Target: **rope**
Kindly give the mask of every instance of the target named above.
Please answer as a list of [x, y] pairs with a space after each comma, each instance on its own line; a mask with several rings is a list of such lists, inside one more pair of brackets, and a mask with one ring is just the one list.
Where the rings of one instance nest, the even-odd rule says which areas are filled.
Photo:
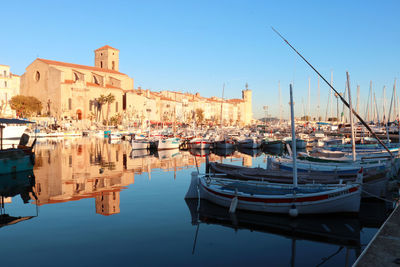
[[362, 192], [364, 192], [364, 193], [380, 200], [385, 201], [391, 203], [395, 202], [393, 201], [395, 200], [390, 200], [383, 198], [382, 198], [378, 196], [368, 192], [363, 189], [362, 188]]

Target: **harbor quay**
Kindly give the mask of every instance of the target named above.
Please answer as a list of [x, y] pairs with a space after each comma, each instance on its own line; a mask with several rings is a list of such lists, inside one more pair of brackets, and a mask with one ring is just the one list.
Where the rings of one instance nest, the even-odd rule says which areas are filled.
[[400, 209], [398, 204], [393, 212], [383, 224], [357, 260], [352, 266], [398, 266], [400, 263]]

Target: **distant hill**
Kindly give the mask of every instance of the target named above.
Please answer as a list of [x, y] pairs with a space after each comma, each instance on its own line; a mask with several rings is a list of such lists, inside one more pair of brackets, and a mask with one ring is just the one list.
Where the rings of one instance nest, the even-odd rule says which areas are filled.
[[265, 118], [264, 116], [264, 118], [260, 118], [259, 120], [265, 123], [266, 122], [275, 122], [279, 121], [279, 119], [274, 117]]

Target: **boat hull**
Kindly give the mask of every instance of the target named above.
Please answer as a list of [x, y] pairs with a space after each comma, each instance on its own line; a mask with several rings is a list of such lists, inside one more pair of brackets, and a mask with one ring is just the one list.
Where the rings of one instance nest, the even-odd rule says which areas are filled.
[[[269, 198], [265, 197], [238, 196], [238, 201], [237, 208], [243, 210], [274, 213], [288, 214], [293, 204], [295, 204], [299, 214], [311, 214], [334, 213], [345, 212], [354, 213], [359, 211], [361, 196], [361, 189], [359, 185], [352, 187], [337, 191], [334, 193], [325, 192], [318, 195], [304, 197], [282, 196]], [[216, 204], [229, 208], [235, 195], [235, 194], [224, 193], [210, 188], [202, 181], [200, 184], [200, 190], [201, 198], [206, 199]]]

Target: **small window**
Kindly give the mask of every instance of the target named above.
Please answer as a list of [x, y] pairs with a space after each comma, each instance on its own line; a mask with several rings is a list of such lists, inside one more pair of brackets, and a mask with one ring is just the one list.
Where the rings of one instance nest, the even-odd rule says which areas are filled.
[[118, 102], [116, 102], [116, 106], [115, 109], [117, 113], [118, 111]]
[[103, 68], [103, 63], [104, 62], [100, 61], [100, 67]]
[[39, 71], [36, 71], [35, 76], [34, 77], [36, 81], [39, 81], [40, 79], [40, 75]]
[[7, 81], [4, 82], [5, 87], [7, 87]]
[[7, 73], [4, 69], [4, 77], [8, 76], [7, 75]]
[[79, 80], [79, 75], [78, 74], [74, 72], [74, 80], [75, 82]]
[[116, 69], [115, 68], [115, 61], [112, 61], [112, 70]]
[[91, 100], [89, 100], [89, 111], [93, 111], [92, 110], [93, 101]]
[[99, 54], [102, 56], [103, 56], [103, 53]]
[[72, 100], [70, 97], [68, 100], [68, 104], [69, 110], [72, 110]]

